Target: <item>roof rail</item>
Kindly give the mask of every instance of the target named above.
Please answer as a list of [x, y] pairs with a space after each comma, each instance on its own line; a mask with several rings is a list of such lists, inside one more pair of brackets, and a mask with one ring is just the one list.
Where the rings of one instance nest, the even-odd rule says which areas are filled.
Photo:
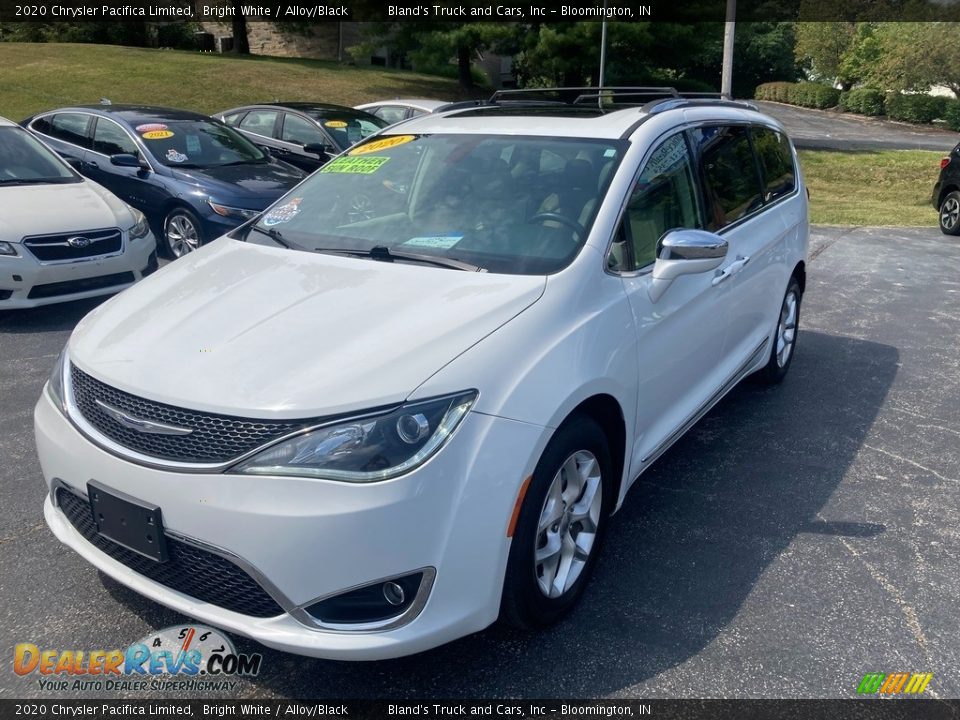
[[[584, 99], [596, 99], [601, 97], [605, 100], [627, 95], [636, 97], [643, 96], [682, 97], [674, 87], [639, 86], [633, 87], [629, 86], [586, 86], [582, 87], [565, 87], [498, 90], [489, 99], [490, 104], [501, 104], [505, 102], [527, 102], [531, 101], [548, 102], [563, 104], [577, 104]], [[542, 96], [553, 96], [546, 98]]]
[[645, 113], [652, 114], [683, 107], [715, 107], [719, 106], [753, 110], [758, 112], [758, 107], [753, 103], [747, 101], [722, 99], [717, 95], [704, 93], [685, 95], [680, 98], [663, 98], [650, 101], [641, 108]]

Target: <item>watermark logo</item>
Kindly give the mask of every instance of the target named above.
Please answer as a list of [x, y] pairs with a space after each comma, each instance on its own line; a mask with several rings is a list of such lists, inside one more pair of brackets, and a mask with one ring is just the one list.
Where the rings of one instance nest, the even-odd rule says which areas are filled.
[[[220, 682], [228, 678], [257, 676], [261, 670], [262, 658], [260, 654], [238, 653], [231, 640], [217, 629], [199, 625], [171, 626], [147, 636], [123, 649], [66, 650], [44, 649], [33, 643], [18, 643], [14, 649], [14, 672], [21, 676], [37, 675], [41, 690], [147, 690], [164, 689], [154, 680], [162, 677], [185, 676], [192, 681], [187, 689], [232, 689], [233, 682]], [[201, 682], [196, 676], [210, 676], [218, 682]]]
[[870, 694], [893, 695], [901, 694], [912, 695], [919, 695], [924, 693], [933, 677], [933, 673], [918, 673], [899, 672], [895, 673], [866, 673], [857, 688], [857, 694]]

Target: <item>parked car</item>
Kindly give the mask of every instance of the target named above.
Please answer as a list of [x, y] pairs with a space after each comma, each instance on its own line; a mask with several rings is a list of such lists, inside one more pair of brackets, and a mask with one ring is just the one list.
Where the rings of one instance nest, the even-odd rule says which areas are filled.
[[157, 269], [156, 244], [144, 215], [121, 201], [105, 189], [79, 175], [50, 149], [18, 125], [0, 117], [0, 310], [25, 308], [114, 293], [129, 286]]
[[774, 384], [785, 378], [794, 357], [808, 246], [807, 196], [795, 151], [778, 122], [739, 103], [671, 99], [593, 116], [552, 116], [538, 105], [526, 116], [519, 105], [407, 120], [399, 133], [379, 134], [332, 161], [250, 223], [166, 269], [162, 283], [140, 285], [86, 320], [71, 337], [35, 409], [36, 441], [49, 492], [43, 514], [55, 535], [101, 571], [166, 606], [279, 649], [326, 658], [375, 659], [415, 653], [479, 630], [499, 618], [527, 628], [552, 624], [574, 605], [587, 583], [609, 522], [634, 480], [747, 375]]
[[165, 254], [176, 259], [253, 217], [306, 176], [302, 170], [274, 158], [225, 124], [203, 115], [187, 111], [155, 107], [122, 105], [64, 107], [30, 117], [21, 123], [56, 150], [85, 176], [100, 184], [146, 215]]
[[356, 109], [365, 111], [382, 119], [389, 125], [420, 115], [444, 111], [448, 106], [452, 107], [458, 104], [447, 101], [428, 99], [399, 99], [379, 101], [357, 105]]
[[313, 172], [335, 155], [386, 126], [386, 122], [370, 114], [343, 106], [314, 103], [291, 102], [245, 106], [217, 113], [216, 117], [236, 128], [252, 141], [270, 149], [274, 155], [309, 172]]
[[940, 172], [932, 193], [932, 203], [939, 215], [939, 226], [942, 233], [955, 236], [960, 234], [960, 143], [940, 162]]

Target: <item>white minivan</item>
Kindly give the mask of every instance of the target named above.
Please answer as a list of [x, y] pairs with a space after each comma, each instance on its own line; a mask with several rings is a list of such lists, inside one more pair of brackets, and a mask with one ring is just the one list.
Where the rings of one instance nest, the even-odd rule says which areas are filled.
[[0, 118], [0, 310], [25, 308], [115, 293], [157, 270], [156, 244], [143, 214], [126, 204], [102, 187], [82, 177], [51, 150], [25, 130], [4, 118]]
[[667, 97], [636, 107], [593, 112], [545, 103], [504, 103], [408, 120], [340, 155], [247, 225], [177, 262], [89, 314], [74, 331], [35, 409], [36, 440], [49, 491], [44, 518], [57, 537], [104, 573], [166, 606], [282, 650], [320, 657], [364, 660], [412, 654], [484, 628], [499, 618], [529, 628], [555, 622], [579, 599], [609, 523], [632, 483], [698, 419], [748, 374], [774, 384], [788, 373], [796, 341], [808, 243], [807, 197], [795, 153], [780, 124], [745, 104]]

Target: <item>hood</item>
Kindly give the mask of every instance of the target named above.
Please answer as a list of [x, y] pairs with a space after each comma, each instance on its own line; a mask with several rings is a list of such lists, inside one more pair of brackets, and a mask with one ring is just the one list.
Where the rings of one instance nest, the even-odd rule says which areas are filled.
[[401, 402], [420, 384], [447, 363], [537, 301], [545, 289], [545, 277], [499, 275], [309, 253], [254, 245], [223, 238], [173, 263], [93, 311], [77, 327], [70, 341], [69, 357], [78, 367], [108, 384], [149, 399], [191, 409], [250, 417], [295, 418], [338, 414]]
[[243, 202], [244, 206], [254, 209], [263, 209], [307, 176], [299, 169], [285, 163], [271, 161], [263, 164], [250, 164], [194, 169], [168, 166], [174, 178], [200, 187], [207, 193], [219, 201], [228, 203], [232, 200]]
[[27, 236], [77, 232], [112, 227], [127, 229], [133, 225], [133, 218], [127, 206], [110, 192], [89, 180], [77, 183], [12, 186], [0, 186], [0, 241], [19, 242]]

